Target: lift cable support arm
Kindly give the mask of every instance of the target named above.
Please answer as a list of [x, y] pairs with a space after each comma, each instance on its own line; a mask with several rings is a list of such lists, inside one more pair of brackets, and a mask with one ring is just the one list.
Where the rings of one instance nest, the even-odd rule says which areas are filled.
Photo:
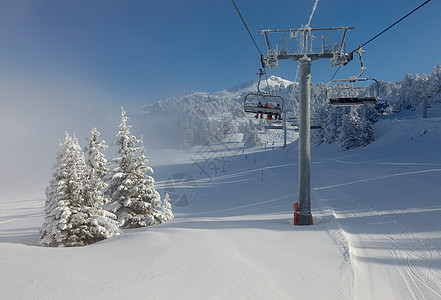
[[[348, 30], [354, 29], [354, 27], [340, 27], [318, 28], [302, 27], [298, 29], [278, 30], [260, 30], [259, 33], [264, 35], [267, 47], [267, 55], [262, 56], [262, 63], [268, 68], [278, 68], [278, 60], [299, 60], [306, 55], [310, 60], [326, 59], [330, 59], [330, 66], [339, 66], [347, 64], [353, 57], [352, 53], [348, 54], [344, 52], [346, 35]], [[343, 32], [340, 41], [333, 44], [333, 34], [337, 31]], [[278, 35], [278, 41], [273, 43], [270, 39], [270, 35]]]

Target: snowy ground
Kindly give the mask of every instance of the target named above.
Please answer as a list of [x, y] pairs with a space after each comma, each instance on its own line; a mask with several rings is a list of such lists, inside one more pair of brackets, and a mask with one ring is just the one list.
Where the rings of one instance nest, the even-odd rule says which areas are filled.
[[312, 149], [311, 198], [315, 226], [292, 226], [292, 202], [297, 200], [297, 142], [283, 149], [277, 144], [244, 151], [235, 143], [200, 148], [185, 152], [173, 150], [153, 151], [149, 153], [159, 192], [169, 192], [175, 199], [175, 220], [159, 226], [125, 231], [124, 235], [82, 248], [43, 248], [38, 246], [38, 230], [43, 221], [44, 185], [40, 197], [26, 198], [29, 192], [22, 188], [14, 197], [0, 197], [0, 299], [288, 299], [441, 299], [441, 111], [434, 108], [429, 119], [424, 120], [414, 114], [406, 117], [388, 117], [376, 124], [377, 141], [363, 149], [341, 152], [331, 144]]

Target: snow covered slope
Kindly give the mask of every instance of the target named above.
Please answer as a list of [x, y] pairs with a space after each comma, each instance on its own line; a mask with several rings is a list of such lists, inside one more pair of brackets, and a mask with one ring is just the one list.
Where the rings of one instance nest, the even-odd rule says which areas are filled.
[[316, 166], [313, 170], [313, 198], [323, 212], [328, 211], [335, 219], [338, 229], [336, 240], [340, 241], [352, 267], [353, 279], [353, 299], [439, 299], [441, 295], [441, 231], [441, 129], [439, 117], [424, 120], [419, 117], [413, 117], [408, 119], [388, 119], [377, 123], [378, 140], [364, 149], [342, 153], [323, 153], [324, 148], [319, 149], [315, 155]]
[[173, 194], [175, 201], [175, 220], [159, 226], [125, 231], [123, 235], [82, 248], [38, 248], [38, 230], [43, 220], [43, 186], [40, 197], [25, 199], [20, 194], [27, 194], [25, 188], [0, 202], [0, 283], [0, 299], [122, 299], [298, 299], [440, 299], [441, 292], [441, 110], [434, 107], [426, 121], [415, 115], [389, 117], [376, 123], [377, 140], [366, 148], [341, 152], [333, 144], [312, 148], [311, 181], [312, 187], [311, 199], [315, 225], [306, 227], [292, 226], [292, 202], [297, 201], [297, 141], [282, 149], [278, 144], [243, 151], [239, 142], [202, 147], [189, 151], [164, 150], [148, 152], [159, 191]]

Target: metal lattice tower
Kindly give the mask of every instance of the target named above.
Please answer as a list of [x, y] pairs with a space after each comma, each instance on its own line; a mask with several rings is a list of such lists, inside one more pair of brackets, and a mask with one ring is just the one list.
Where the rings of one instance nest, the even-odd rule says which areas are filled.
[[[320, 59], [330, 59], [330, 66], [340, 66], [345, 65], [352, 59], [353, 53], [347, 54], [345, 51], [345, 40], [347, 31], [355, 27], [342, 27], [313, 29], [306, 26], [299, 29], [281, 30], [264, 30], [258, 31], [265, 36], [268, 51], [266, 56], [261, 56], [262, 64], [269, 68], [277, 68], [279, 60], [291, 60], [298, 61], [299, 67], [299, 83], [300, 91], [299, 114], [299, 225], [310, 225], [311, 219], [310, 184], [310, 92], [311, 70], [310, 65], [312, 61]], [[337, 34], [341, 35], [337, 42], [332, 40]], [[270, 36], [278, 36], [273, 43], [270, 40]]]

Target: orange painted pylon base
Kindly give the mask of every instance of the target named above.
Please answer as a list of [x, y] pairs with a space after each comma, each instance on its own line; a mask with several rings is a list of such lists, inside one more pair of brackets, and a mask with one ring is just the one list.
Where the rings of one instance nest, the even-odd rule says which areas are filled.
[[[298, 202], [294, 202], [293, 204], [294, 212], [294, 225], [299, 225], [299, 204]], [[311, 214], [310, 217], [310, 225], [313, 225], [313, 218]]]

